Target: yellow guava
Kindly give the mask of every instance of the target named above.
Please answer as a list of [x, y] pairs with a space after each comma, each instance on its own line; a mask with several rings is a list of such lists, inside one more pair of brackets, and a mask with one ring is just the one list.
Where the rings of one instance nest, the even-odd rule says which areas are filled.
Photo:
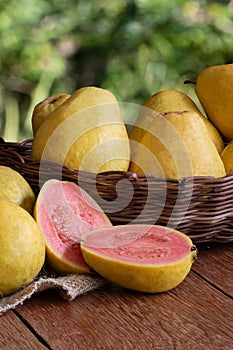
[[[195, 117], [202, 119], [206, 127], [208, 133], [212, 141], [215, 145], [219, 154], [223, 150], [224, 146], [223, 140], [218, 130], [201, 112], [193, 100], [189, 96], [182, 92], [177, 90], [172, 89], [170, 90], [163, 90], [156, 93], [146, 100], [140, 113], [137, 119], [135, 124], [129, 134], [130, 139], [135, 141], [140, 142], [146, 132], [150, 130], [150, 126], [158, 114], [163, 114], [169, 112], [181, 112], [185, 111], [194, 112]], [[132, 152], [134, 152], [134, 145], [132, 148]]]
[[81, 250], [85, 261], [100, 275], [110, 281], [126, 288], [142, 292], [152, 293], [168, 291], [181, 283], [185, 278], [189, 272], [196, 256], [197, 251], [190, 238], [179, 231], [169, 228], [156, 225], [141, 225], [129, 224], [94, 230], [82, 235]]
[[211, 139], [202, 119], [194, 112], [182, 111], [184, 112], [168, 112], [162, 115], [158, 115], [151, 124], [149, 130], [145, 133], [140, 142], [135, 145], [135, 151], [131, 156], [131, 160], [130, 171], [138, 173], [143, 172], [147, 174], [151, 174], [156, 177], [177, 179], [190, 176], [205, 176], [222, 177], [226, 175], [225, 169], [219, 153]]
[[0, 196], [12, 201], [20, 206], [26, 210], [31, 214], [32, 214], [36, 198], [36, 197], [31, 187], [21, 174], [15, 170], [7, 166], [0, 166]]
[[224, 149], [221, 154], [221, 158], [225, 167], [226, 172], [227, 174], [233, 171], [233, 141], [231, 141]]
[[202, 106], [205, 112], [209, 119], [215, 126], [223, 136], [225, 140], [231, 141], [233, 138], [232, 106], [233, 91], [232, 87], [233, 73], [233, 62], [228, 64], [221, 64], [208, 67], [201, 72], [198, 76], [196, 81], [195, 90], [196, 94], [199, 99]]
[[0, 198], [0, 205], [1, 209], [0, 214], [0, 295], [7, 295], [12, 293], [29, 284], [38, 274], [43, 266], [45, 259], [45, 244], [43, 236], [37, 224], [31, 215], [25, 210], [16, 204], [4, 198]]
[[89, 86], [77, 90], [63, 103], [56, 108], [43, 122], [35, 135], [32, 146], [32, 158], [39, 160], [44, 159], [54, 161], [73, 169], [77, 169], [89, 172], [96, 173], [105, 171], [120, 170], [124, 171], [128, 170], [130, 155], [130, 149], [128, 136], [125, 125], [122, 119], [118, 102], [113, 94], [109, 91], [105, 89]]
[[33, 135], [35, 135], [40, 126], [43, 122], [52, 112], [54, 110], [61, 104], [71, 96], [67, 94], [57, 94], [59, 95], [54, 95], [47, 98], [40, 102], [34, 107], [32, 117], [32, 123]]

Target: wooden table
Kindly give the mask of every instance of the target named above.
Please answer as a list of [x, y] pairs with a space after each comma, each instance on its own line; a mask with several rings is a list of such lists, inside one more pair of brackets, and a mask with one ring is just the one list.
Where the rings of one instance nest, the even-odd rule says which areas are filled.
[[14, 310], [9, 311], [0, 316], [0, 350], [43, 350], [47, 349], [60, 350], [74, 350], [123, 349], [188, 350], [233, 350], [233, 292], [232, 287], [233, 257], [233, 244], [211, 244], [199, 245], [199, 255], [190, 273], [178, 287], [166, 293], [149, 295], [126, 290], [110, 284], [104, 287], [81, 296], [70, 302], [63, 300], [56, 290], [45, 291], [35, 295]]

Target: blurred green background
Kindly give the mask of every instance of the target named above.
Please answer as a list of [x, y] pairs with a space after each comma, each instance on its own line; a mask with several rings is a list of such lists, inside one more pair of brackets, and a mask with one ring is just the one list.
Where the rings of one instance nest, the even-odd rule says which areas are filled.
[[113, 92], [120, 102], [124, 102], [141, 104], [154, 93], [163, 89], [178, 89], [188, 94], [195, 99], [192, 85], [184, 85], [184, 79], [196, 79], [197, 74], [208, 66], [233, 62], [233, 49], [232, 45], [233, 29], [233, 1], [212, 1], [202, 0], [198, 1], [168, 0], [101, 0], [97, 1], [91, 0], [49, 0], [0, 0], [0, 128], [1, 136], [10, 141], [22, 140], [32, 136], [31, 116], [34, 105], [50, 95], [61, 93], [71, 93], [82, 86], [93, 85], [108, 89]]

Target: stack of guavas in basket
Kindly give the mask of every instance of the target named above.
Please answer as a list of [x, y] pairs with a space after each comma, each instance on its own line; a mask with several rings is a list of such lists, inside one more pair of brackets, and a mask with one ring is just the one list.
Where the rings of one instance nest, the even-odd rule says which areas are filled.
[[[69, 168], [96, 174], [111, 171], [127, 171], [139, 174], [150, 174], [160, 178], [178, 179], [191, 176], [212, 176], [218, 178], [223, 177], [233, 170], [233, 145], [232, 100], [233, 64], [209, 67], [199, 74], [195, 83], [195, 91], [203, 108], [203, 114], [188, 94], [175, 90], [162, 90], [147, 99], [135, 119], [135, 123], [128, 131], [123, 121], [119, 104], [114, 95], [108, 90], [91, 86], [80, 88], [71, 95], [63, 94], [49, 97], [35, 106], [32, 117], [33, 138], [32, 147], [32, 158], [36, 160], [48, 160], [64, 165]], [[188, 236], [174, 229], [157, 225], [133, 224], [113, 226], [106, 214], [90, 195], [76, 183], [54, 179], [46, 180], [36, 197], [26, 180], [17, 171], [7, 167], [1, 166], [0, 200], [2, 209], [0, 215], [1, 228], [0, 239], [1, 252], [0, 259], [0, 293], [4, 296], [15, 292], [35, 279], [44, 264], [48, 264], [59, 274], [77, 273], [99, 275], [126, 288], [151, 293], [168, 291], [180, 284], [189, 272], [196, 255], [196, 248]]]

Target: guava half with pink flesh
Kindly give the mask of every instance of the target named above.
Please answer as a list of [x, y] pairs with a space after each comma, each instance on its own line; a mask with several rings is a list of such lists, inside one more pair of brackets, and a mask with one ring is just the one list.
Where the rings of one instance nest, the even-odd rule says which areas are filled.
[[191, 240], [188, 236], [176, 230], [169, 228], [156, 225], [140, 225], [130, 224], [126, 225], [113, 226], [109, 228], [98, 229], [82, 235], [81, 246], [81, 250], [86, 263], [105, 279], [127, 288], [138, 291], [151, 293], [167, 291], [175, 287], [182, 282], [189, 272], [193, 263], [197, 253], [196, 249]]
[[103, 211], [89, 194], [76, 184], [68, 181], [61, 181], [53, 179], [45, 182], [41, 189], [37, 198], [34, 210], [34, 216], [44, 236], [46, 244], [47, 260], [49, 265], [56, 271], [60, 273], [71, 273], [75, 272], [86, 273], [91, 272], [90, 268], [83, 258], [80, 248], [81, 235], [88, 231], [99, 228], [112, 226], [111, 222]]

